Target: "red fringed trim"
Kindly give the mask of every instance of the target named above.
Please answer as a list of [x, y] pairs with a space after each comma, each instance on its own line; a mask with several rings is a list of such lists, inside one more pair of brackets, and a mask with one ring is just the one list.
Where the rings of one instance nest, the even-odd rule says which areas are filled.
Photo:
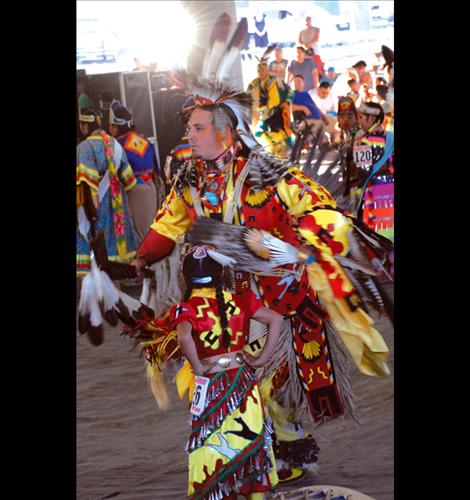
[[232, 414], [236, 409], [240, 407], [242, 412], [247, 397], [252, 395], [252, 390], [255, 384], [255, 379], [250, 369], [245, 365], [237, 370], [231, 370], [220, 372], [214, 376], [208, 389], [206, 397], [208, 402], [203, 414], [199, 417], [193, 416], [191, 419], [191, 434], [186, 447], [186, 451], [192, 451], [204, 445], [205, 440], [215, 431], [221, 426], [225, 417]]
[[260, 435], [257, 439], [241, 452], [234, 460], [223, 465], [221, 460], [216, 465], [216, 472], [211, 476], [208, 475], [207, 467], [203, 467], [207, 479], [202, 483], [193, 482], [195, 493], [189, 498], [192, 500], [210, 500], [221, 499], [225, 496], [235, 493], [246, 495], [250, 493], [270, 491], [272, 488], [269, 473], [273, 466], [264, 445], [264, 435]]

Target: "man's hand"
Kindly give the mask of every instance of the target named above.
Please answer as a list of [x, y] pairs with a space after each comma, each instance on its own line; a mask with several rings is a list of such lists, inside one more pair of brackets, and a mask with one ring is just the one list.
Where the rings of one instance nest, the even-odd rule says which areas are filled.
[[143, 269], [147, 267], [149, 265], [148, 264], [144, 257], [140, 256], [137, 256], [131, 263], [134, 267], [135, 265], [137, 278], [142, 279], [143, 279], [144, 275], [143, 274]]
[[252, 355], [247, 352], [242, 352], [242, 356], [246, 363], [253, 368], [259, 368], [265, 365], [268, 360], [263, 357], [262, 353], [257, 357], [252, 356]]

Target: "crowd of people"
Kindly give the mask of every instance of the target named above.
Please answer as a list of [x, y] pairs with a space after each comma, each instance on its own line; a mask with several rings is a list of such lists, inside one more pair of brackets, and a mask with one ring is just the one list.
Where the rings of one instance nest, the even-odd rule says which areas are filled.
[[[286, 61], [279, 46], [263, 53], [258, 65], [258, 75], [243, 93], [224, 82], [222, 74], [187, 84], [188, 96], [182, 114], [188, 132], [171, 154], [170, 168], [164, 173], [171, 185], [166, 200], [159, 200], [155, 182], [160, 177], [152, 145], [136, 131], [131, 112], [117, 101], [110, 105], [109, 131], [102, 130], [98, 114], [90, 107], [78, 109], [82, 139], [77, 148], [77, 272], [85, 276], [93, 266], [89, 244], [100, 230], [104, 233], [109, 260], [132, 264], [138, 277], [184, 244], [181, 269], [186, 286], [184, 297], [163, 315], [130, 317], [119, 303], [116, 307], [129, 332], [144, 340], [146, 359], [156, 375], [165, 362], [184, 361], [177, 378], [179, 394], [189, 393], [191, 417], [188, 445], [189, 465], [188, 497], [195, 499], [236, 499], [238, 494], [253, 500], [260, 499], [280, 482], [296, 479], [316, 467], [319, 449], [314, 437], [304, 428], [303, 415], [318, 423], [346, 414], [354, 414], [348, 377], [341, 361], [348, 354], [360, 372], [369, 376], [388, 376], [387, 347], [366, 311], [360, 291], [341, 263], [348, 250], [354, 225], [365, 224], [372, 240], [378, 216], [374, 202], [374, 189], [393, 182], [393, 107], [384, 110], [388, 88], [375, 93], [372, 76], [360, 60], [346, 76], [351, 91], [337, 97], [331, 92], [339, 77], [331, 66], [325, 71], [318, 53], [319, 31], [307, 17], [307, 26], [300, 34], [296, 60]], [[325, 132], [318, 142], [340, 151], [344, 207], [324, 187], [287, 160], [294, 145], [296, 125], [309, 118], [324, 125]], [[262, 334], [255, 336], [250, 319], [265, 325]], [[261, 19], [257, 37], [264, 37]], [[313, 147], [306, 134], [305, 148]], [[258, 142], [270, 145], [270, 154]], [[392, 79], [377, 85], [392, 85]]]

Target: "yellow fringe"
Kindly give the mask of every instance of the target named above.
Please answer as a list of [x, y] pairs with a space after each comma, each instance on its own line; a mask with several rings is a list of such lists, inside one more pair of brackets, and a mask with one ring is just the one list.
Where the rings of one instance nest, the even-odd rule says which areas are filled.
[[149, 380], [151, 389], [159, 409], [166, 411], [171, 407], [171, 403], [164, 380], [162, 374], [158, 365], [147, 363], [147, 376]]
[[191, 403], [192, 400], [195, 386], [194, 377], [189, 363], [186, 359], [184, 363], [179, 370], [176, 375], [176, 384], [179, 397], [183, 399], [185, 393], [189, 390], [188, 394], [188, 398]]
[[[373, 320], [359, 307], [353, 312], [345, 299], [334, 296], [326, 274], [319, 263], [315, 262], [307, 266], [308, 276], [310, 286], [317, 294], [326, 308], [332, 323], [338, 331], [354, 362], [360, 371], [365, 375], [385, 377], [391, 374], [386, 362], [389, 351], [381, 335], [373, 326]], [[334, 258], [323, 253], [321, 257], [335, 267], [334, 277], [341, 276], [344, 281], [344, 291], [353, 291], [353, 286]]]

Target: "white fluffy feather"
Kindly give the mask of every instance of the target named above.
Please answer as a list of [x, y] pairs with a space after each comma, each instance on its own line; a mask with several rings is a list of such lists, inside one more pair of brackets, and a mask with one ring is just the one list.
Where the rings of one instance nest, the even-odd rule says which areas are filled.
[[127, 308], [128, 308], [130, 312], [134, 312], [138, 310], [141, 306], [141, 302], [138, 300], [128, 295], [120, 290], [119, 291], [119, 297]]
[[290, 244], [285, 242], [274, 236], [264, 231], [264, 236], [260, 243], [268, 249], [269, 249], [270, 259], [275, 266], [282, 265], [292, 263], [296, 263], [299, 259], [299, 253], [297, 249]]
[[107, 273], [103, 271], [100, 271], [101, 282], [103, 294], [104, 306], [105, 311], [113, 310], [119, 300], [119, 291]]
[[207, 251], [208, 255], [223, 266], [230, 267], [232, 267], [237, 264], [237, 261], [233, 258], [216, 251], [211, 249], [210, 249], [208, 250]]
[[140, 298], [140, 302], [148, 306], [149, 306], [150, 298], [151, 279], [149, 278], [144, 278], [143, 282], [142, 291]]
[[94, 284], [95, 292], [96, 297], [99, 302], [103, 301], [103, 288], [101, 276], [99, 267], [97, 266], [93, 251], [91, 251], [90, 268], [90, 274], [92, 275]]

